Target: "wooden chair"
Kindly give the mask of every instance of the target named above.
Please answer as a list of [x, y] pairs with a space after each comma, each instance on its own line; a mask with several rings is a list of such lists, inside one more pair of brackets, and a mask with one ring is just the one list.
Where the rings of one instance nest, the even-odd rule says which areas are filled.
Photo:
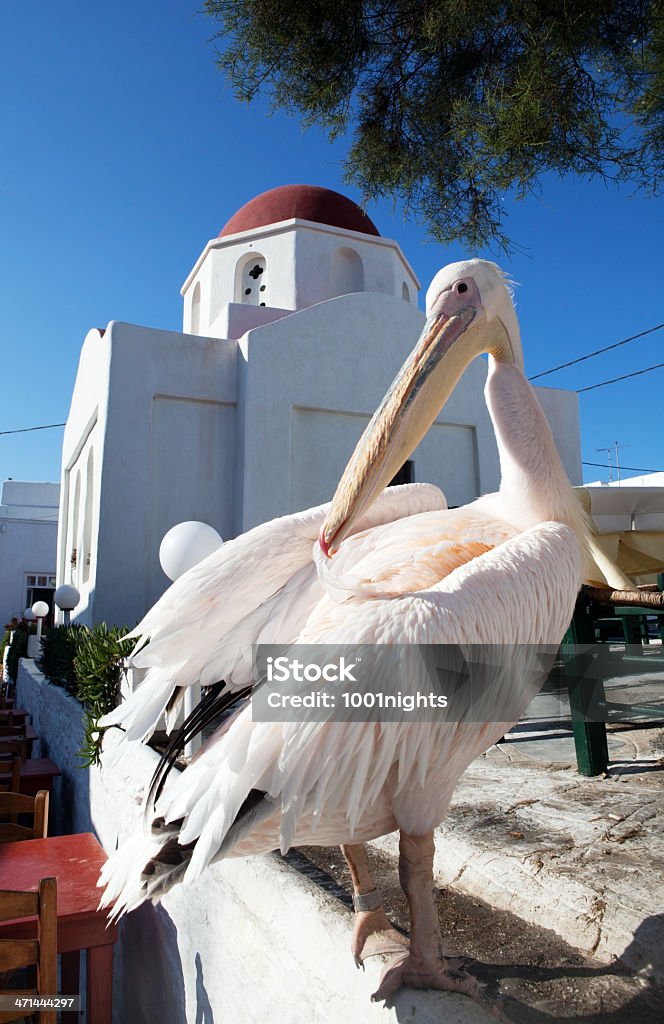
[[[0, 890], [0, 922], [37, 916], [37, 939], [0, 939], [0, 975], [36, 966], [36, 984], [33, 988], [10, 989], [3, 984], [0, 988], [1, 994], [19, 997], [52, 996], [57, 995], [57, 882], [55, 878], [45, 878], [40, 881], [38, 892], [28, 892]], [[0, 1024], [6, 1024], [30, 1016], [30, 1011], [17, 1010], [0, 1010]], [[39, 1024], [56, 1024], [56, 1010], [41, 1010], [38, 1016]]]
[[18, 722], [6, 723], [0, 719], [0, 737], [2, 740], [7, 739], [20, 739], [25, 738], [26, 732], [26, 726], [25, 722], [17, 723]]
[[[0, 843], [47, 838], [48, 826], [49, 792], [41, 789], [35, 797], [28, 796], [15, 792], [6, 792], [0, 793]], [[32, 817], [32, 827], [18, 822], [18, 815], [28, 815]]]
[[0, 737], [0, 755], [18, 756], [23, 760], [27, 760], [29, 755], [28, 743], [25, 737]]
[[18, 793], [20, 789], [20, 784], [21, 758], [17, 756], [0, 757], [0, 792], [7, 791]]

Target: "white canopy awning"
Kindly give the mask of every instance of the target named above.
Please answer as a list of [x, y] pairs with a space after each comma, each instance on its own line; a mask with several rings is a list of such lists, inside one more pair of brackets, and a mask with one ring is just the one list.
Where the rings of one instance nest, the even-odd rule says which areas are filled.
[[592, 486], [574, 488], [585, 510], [591, 515], [597, 530], [599, 544], [613, 562], [631, 578], [653, 575], [664, 571], [664, 487], [607, 487]]

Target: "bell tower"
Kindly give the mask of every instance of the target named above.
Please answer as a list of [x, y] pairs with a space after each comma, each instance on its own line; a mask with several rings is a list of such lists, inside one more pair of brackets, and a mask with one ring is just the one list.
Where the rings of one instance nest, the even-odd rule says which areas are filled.
[[356, 203], [341, 194], [318, 186], [290, 185], [270, 190], [249, 201], [229, 220], [215, 240], [209, 241], [183, 287], [185, 333], [237, 339], [250, 329], [340, 295], [359, 292], [377, 292], [396, 296], [407, 302], [416, 302], [419, 283], [396, 242], [382, 238], [373, 222]]

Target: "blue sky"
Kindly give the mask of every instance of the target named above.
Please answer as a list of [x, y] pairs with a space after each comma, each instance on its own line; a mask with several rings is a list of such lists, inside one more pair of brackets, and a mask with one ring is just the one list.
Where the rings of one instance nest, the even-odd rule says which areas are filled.
[[[120, 0], [104, 5], [75, 0], [3, 1], [0, 5], [0, 71], [2, 138], [0, 153], [0, 335], [3, 355], [0, 431], [66, 420], [81, 345], [88, 329], [116, 319], [169, 329], [181, 329], [181, 284], [204, 246], [243, 203], [268, 188], [295, 182], [321, 184], [360, 199], [342, 180], [343, 140], [331, 145], [317, 129], [302, 132], [297, 121], [281, 114], [269, 115], [265, 103], [244, 106], [236, 102], [214, 67], [213, 22], [197, 12], [197, 1]], [[630, 196], [630, 190], [572, 179], [549, 178], [538, 196], [517, 204], [505, 196], [508, 231], [525, 252], [499, 261], [520, 285], [517, 296], [528, 371], [533, 374], [663, 322], [664, 214], [661, 201]], [[594, 451], [620, 441], [623, 465], [664, 470], [661, 419], [664, 369], [580, 396], [583, 459], [606, 461]], [[424, 292], [435, 271], [446, 262], [478, 254], [428, 243], [424, 227], [404, 220], [403, 210], [386, 203], [367, 207], [382, 234], [397, 239], [421, 280]], [[579, 388], [664, 361], [664, 329], [622, 348], [545, 379], [550, 386]], [[59, 479], [61, 430], [0, 436], [0, 479]], [[602, 477], [602, 471], [586, 467], [586, 480]]]

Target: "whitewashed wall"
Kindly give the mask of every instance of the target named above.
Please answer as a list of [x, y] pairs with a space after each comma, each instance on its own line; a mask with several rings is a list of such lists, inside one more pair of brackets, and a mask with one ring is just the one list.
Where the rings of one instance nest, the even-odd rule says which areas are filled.
[[2, 483], [2, 499], [0, 505], [0, 627], [13, 616], [21, 616], [26, 606], [26, 574], [55, 576], [58, 516], [59, 484], [27, 481], [7, 480]]
[[[235, 450], [236, 344], [113, 322], [104, 333], [91, 331], [84, 345], [63, 444], [61, 520], [63, 524], [58, 540], [58, 582], [73, 582], [82, 594], [75, 618], [86, 623], [102, 621], [133, 625], [169, 584], [158, 563], [158, 547], [165, 532], [181, 520], [197, 519], [210, 523], [225, 537], [230, 533]], [[89, 565], [84, 540], [86, 527], [91, 533]], [[77, 549], [77, 566], [71, 567], [72, 550]], [[87, 472], [92, 457], [93, 473]]]

